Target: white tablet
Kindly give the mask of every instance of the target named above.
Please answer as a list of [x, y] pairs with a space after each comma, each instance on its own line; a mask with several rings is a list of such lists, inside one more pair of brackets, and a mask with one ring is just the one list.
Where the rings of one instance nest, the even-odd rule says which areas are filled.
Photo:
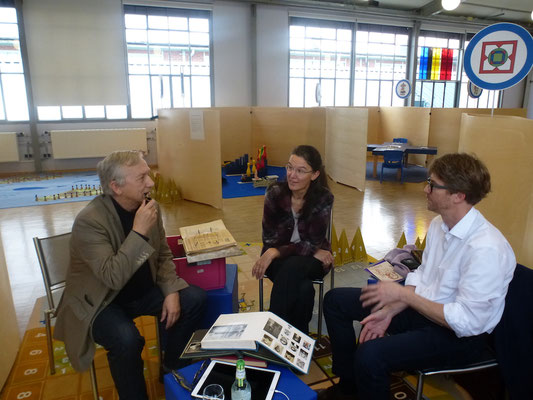
[[[236, 368], [235, 364], [212, 360], [195, 387], [191, 393], [192, 397], [202, 398], [202, 394], [205, 387], [210, 384], [218, 384], [222, 386], [224, 390], [225, 399], [230, 399], [231, 395], [231, 387], [235, 379]], [[269, 369], [246, 366], [246, 378], [250, 384], [252, 391], [252, 396], [254, 400], [271, 400], [274, 394], [275, 389], [281, 372]]]

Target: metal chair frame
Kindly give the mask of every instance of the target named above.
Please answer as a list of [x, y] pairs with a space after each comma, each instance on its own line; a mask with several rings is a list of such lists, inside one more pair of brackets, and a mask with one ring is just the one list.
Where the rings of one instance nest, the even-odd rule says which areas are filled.
[[[319, 285], [318, 317], [317, 338], [318, 342], [320, 342], [322, 335], [323, 306], [324, 288], [324, 278], [313, 280], [312, 279], [312, 283]], [[265, 278], [269, 277], [265, 274], [263, 278], [259, 279], [259, 310], [264, 312], [264, 304], [263, 291], [264, 293], [263, 280]], [[326, 235], [327, 240], [331, 243], [333, 213], [331, 210], [330, 218], [327, 230]], [[330, 273], [330, 287], [333, 288], [334, 286], [334, 266], [332, 266]]]
[[497, 366], [498, 364], [495, 358], [489, 358], [489, 359], [476, 363], [471, 364], [466, 366], [455, 368], [446, 368], [442, 369], [434, 368], [423, 370], [417, 370], [416, 373], [418, 376], [417, 380], [416, 395], [416, 400], [423, 400], [423, 389], [425, 377], [440, 374], [455, 374], [466, 373], [486, 369]]
[[[48, 306], [44, 313], [45, 324], [50, 371], [51, 376], [55, 374], [55, 364], [51, 323], [51, 319], [56, 317], [57, 309], [53, 295], [57, 291], [63, 290], [65, 286], [66, 276], [70, 260], [70, 245], [69, 247], [71, 233], [69, 233], [42, 238], [34, 237], [33, 240], [37, 255], [44, 283]], [[92, 392], [94, 400], [99, 400], [94, 360], [89, 369]], [[56, 250], [48, 254], [47, 249], [52, 249]]]

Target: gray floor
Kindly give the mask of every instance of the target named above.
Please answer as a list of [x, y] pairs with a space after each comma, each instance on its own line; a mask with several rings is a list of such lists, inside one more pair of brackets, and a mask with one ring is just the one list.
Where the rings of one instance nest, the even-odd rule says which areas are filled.
[[[356, 262], [358, 263], [350, 263], [343, 266], [335, 268], [334, 279], [334, 287], [363, 287], [367, 285], [367, 281], [370, 275], [365, 269], [368, 265], [368, 264]], [[312, 320], [310, 324], [310, 328], [311, 332], [317, 332], [318, 308], [318, 303], [319, 299], [317, 286], [315, 286], [316, 294]], [[329, 274], [325, 277], [324, 284], [324, 294], [331, 289], [331, 275]], [[325, 323], [323, 320], [322, 327], [322, 334], [327, 334], [327, 328]], [[360, 324], [356, 321], [354, 324], [357, 334], [360, 329]]]

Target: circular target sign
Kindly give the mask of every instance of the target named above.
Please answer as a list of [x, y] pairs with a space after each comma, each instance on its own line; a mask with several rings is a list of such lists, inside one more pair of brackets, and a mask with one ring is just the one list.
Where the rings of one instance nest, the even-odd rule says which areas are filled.
[[529, 72], [533, 64], [533, 38], [529, 32], [519, 25], [508, 23], [498, 23], [485, 28], [476, 34], [470, 42], [465, 52], [464, 65], [465, 72], [472, 83], [483, 89], [492, 90], [499, 90], [508, 88], [520, 82]]
[[405, 79], [399, 80], [395, 88], [395, 92], [398, 97], [402, 99], [406, 98], [410, 95], [411, 91], [411, 85], [409, 81]]

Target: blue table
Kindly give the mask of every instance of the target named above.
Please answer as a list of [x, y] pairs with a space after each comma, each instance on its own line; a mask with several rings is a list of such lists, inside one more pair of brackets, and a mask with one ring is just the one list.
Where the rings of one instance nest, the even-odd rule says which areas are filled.
[[394, 150], [399, 150], [404, 152], [404, 164], [407, 165], [408, 163], [408, 158], [409, 154], [425, 154], [429, 156], [437, 155], [437, 147], [429, 146], [414, 146], [406, 144], [400, 143], [385, 143], [383, 144], [367, 144], [367, 151], [371, 151], [373, 155], [373, 177], [376, 178], [377, 176], [377, 166], [378, 156], [383, 156], [384, 152]]
[[[311, 389], [286, 367], [279, 365], [270, 363], [268, 366], [269, 369], [280, 371], [281, 373], [276, 389], [285, 393], [291, 400], [295, 399], [304, 400], [312, 400], [317, 399], [317, 393]], [[180, 386], [175, 380], [171, 374], [164, 375], [165, 394], [166, 400], [177, 400], [192, 399], [190, 393]], [[201, 367], [202, 361], [197, 362], [178, 371], [187, 381], [192, 382], [195, 373]], [[274, 393], [273, 400], [286, 400], [284, 396], [278, 393]], [[225, 395], [226, 399], [230, 400], [228, 394]]]

